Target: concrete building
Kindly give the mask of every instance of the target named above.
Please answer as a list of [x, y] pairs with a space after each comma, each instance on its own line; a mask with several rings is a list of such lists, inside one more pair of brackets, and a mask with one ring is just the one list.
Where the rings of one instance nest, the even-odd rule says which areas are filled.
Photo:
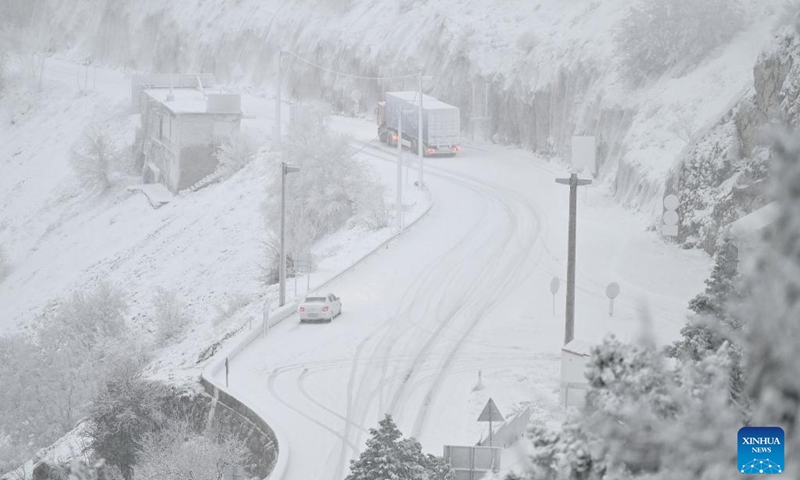
[[138, 103], [141, 113], [143, 172], [143, 183], [162, 183], [173, 193], [188, 188], [214, 171], [218, 163], [214, 153], [219, 143], [227, 139], [238, 139], [242, 115], [240, 94], [210, 93], [198, 77], [196, 88], [160, 87], [168, 82], [162, 79], [157, 87], [145, 85], [138, 88], [140, 98]]

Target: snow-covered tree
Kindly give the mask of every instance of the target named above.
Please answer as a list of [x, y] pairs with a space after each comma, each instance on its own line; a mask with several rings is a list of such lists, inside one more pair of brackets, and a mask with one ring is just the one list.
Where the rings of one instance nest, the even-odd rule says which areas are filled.
[[700, 361], [711, 355], [716, 354], [725, 343], [729, 346], [724, 350], [730, 355], [731, 365], [729, 388], [732, 400], [745, 409], [747, 400], [744, 390], [744, 374], [741, 367], [742, 353], [741, 331], [742, 323], [735, 313], [739, 311], [740, 299], [737, 283], [739, 278], [737, 253], [731, 237], [724, 237], [715, 254], [715, 263], [710, 276], [705, 282], [706, 286], [705, 291], [690, 301], [689, 307], [695, 314], [681, 330], [681, 339], [666, 348], [666, 356], [692, 362]]
[[[633, 479], [662, 480], [684, 478], [725, 479], [737, 467], [726, 442], [735, 435], [743, 420], [738, 409], [734, 408], [726, 391], [731, 364], [726, 345], [697, 362], [679, 363], [676, 369], [669, 368], [659, 352], [646, 345], [632, 345], [621, 342], [611, 337], [593, 349], [587, 373], [589, 387], [584, 410], [571, 415], [560, 431], [552, 431], [540, 425], [533, 427], [529, 435], [533, 444], [533, 454], [526, 478], [533, 480], [576, 480]], [[703, 425], [703, 432], [696, 432], [697, 425]]]
[[366, 448], [361, 454], [358, 460], [351, 460], [350, 473], [344, 480], [455, 480], [454, 474], [449, 466], [445, 464], [441, 458], [423, 453], [420, 444], [413, 438], [405, 439], [388, 413], [379, 423], [379, 429], [370, 429], [371, 438], [367, 440]]
[[800, 134], [794, 132], [780, 135], [773, 149], [775, 160], [771, 193], [779, 208], [778, 216], [765, 240], [766, 244], [761, 253], [754, 272], [747, 282], [748, 295], [743, 309], [744, 317], [748, 319], [746, 358], [745, 364], [748, 377], [747, 387], [754, 404], [753, 425], [781, 426], [785, 431], [785, 454], [788, 459], [785, 472], [791, 479], [800, 476], [800, 468], [789, 459], [800, 457], [800, 356], [797, 349], [800, 344], [800, 258], [800, 148]]
[[240, 170], [251, 161], [255, 153], [252, 141], [246, 134], [240, 134], [235, 137], [231, 136], [227, 137], [220, 141], [215, 150], [215, 155], [220, 165], [216, 168], [220, 181], [228, 178]]
[[108, 189], [111, 185], [111, 173], [112, 165], [118, 155], [118, 149], [108, 132], [96, 127], [90, 127], [74, 145], [71, 152], [71, 164], [79, 181], [87, 188], [92, 190], [96, 189], [102, 191]]
[[145, 433], [142, 437], [133, 476], [134, 480], [223, 480], [227, 471], [232, 467], [244, 466], [249, 456], [249, 452], [244, 442], [231, 435], [216, 435], [212, 432], [197, 433], [186, 420], [171, 420], [163, 429]]
[[101, 284], [97, 289], [78, 292], [64, 301], [52, 314], [47, 314], [37, 319], [30, 332], [0, 337], [0, 375], [5, 385], [0, 391], [0, 430], [9, 436], [11, 445], [25, 445], [25, 449], [7, 453], [18, 461], [52, 442], [75, 426], [76, 422], [87, 414], [90, 403], [105, 381], [118, 375], [120, 371], [139, 368], [144, 358], [142, 348], [136, 345], [125, 324], [124, 313], [127, 306], [121, 294], [111, 285]]
[[167, 290], [163, 288], [157, 288], [154, 294], [153, 302], [154, 314], [154, 318], [156, 326], [156, 340], [158, 344], [162, 345], [182, 332], [190, 320], [186, 312], [184, 303], [180, 300], [175, 292]]
[[309, 114], [292, 126], [282, 152], [269, 158], [273, 171], [264, 208], [267, 228], [277, 233], [280, 225], [281, 189], [280, 163], [284, 161], [299, 167], [301, 171], [287, 175], [287, 193], [286, 222], [287, 242], [290, 252], [307, 253], [313, 243], [326, 235], [347, 226], [364, 226], [368, 228], [382, 228], [389, 224], [382, 187], [368, 166], [355, 158], [347, 138], [333, 134], [327, 130], [325, 118], [319, 111], [316, 115]]
[[93, 404], [90, 413], [90, 422], [89, 434], [91, 438], [91, 447], [97, 456], [105, 459], [109, 464], [119, 468], [126, 480], [131, 480], [137, 453], [142, 440], [147, 433], [160, 429], [168, 422], [164, 410], [164, 405], [169, 395], [169, 390], [161, 384], [143, 379], [134, 371], [108, 382], [105, 389]]

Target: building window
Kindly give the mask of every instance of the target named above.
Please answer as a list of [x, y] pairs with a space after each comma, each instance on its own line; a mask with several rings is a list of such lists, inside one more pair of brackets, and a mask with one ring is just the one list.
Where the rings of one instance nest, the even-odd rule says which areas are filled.
[[171, 140], [171, 116], [166, 114], [162, 114], [160, 118], [160, 138], [163, 140]]

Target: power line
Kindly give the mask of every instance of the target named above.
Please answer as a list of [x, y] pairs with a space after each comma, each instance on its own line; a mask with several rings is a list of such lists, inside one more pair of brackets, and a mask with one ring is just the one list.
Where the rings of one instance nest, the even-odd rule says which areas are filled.
[[418, 78], [420, 74], [415, 74], [399, 76], [391, 76], [385, 77], [356, 75], [338, 71], [318, 64], [287, 50], [283, 50], [280, 52], [288, 54], [301, 61], [309, 65], [334, 74], [351, 78], [369, 80], [394, 80], [401, 79]]

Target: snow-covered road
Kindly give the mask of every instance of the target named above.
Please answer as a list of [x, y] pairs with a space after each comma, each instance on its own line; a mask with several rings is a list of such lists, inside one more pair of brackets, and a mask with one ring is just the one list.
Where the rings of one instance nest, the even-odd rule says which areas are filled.
[[433, 409], [439, 414], [435, 404], [449, 368], [459, 366], [455, 360], [470, 333], [499, 299], [532, 272], [543, 250], [536, 240], [540, 226], [535, 213], [519, 214], [526, 206], [491, 184], [437, 169], [428, 171], [427, 180], [436, 202], [429, 215], [386, 249], [329, 287], [343, 298], [343, 315], [328, 325], [299, 325], [294, 318], [269, 333], [269, 337], [251, 346], [232, 366], [232, 393], [265, 406], [288, 434], [291, 447], [290, 466], [291, 478], [344, 478], [348, 460], [360, 449], [365, 433], [383, 412], [391, 413], [404, 424], [413, 425], [411, 436], [424, 434]]
[[[286, 479], [343, 479], [351, 459], [357, 456], [371, 429], [385, 412], [393, 415], [404, 434], [418, 438], [427, 451], [440, 454], [443, 444], [474, 444], [481, 427], [474, 421], [487, 395], [494, 395], [506, 408], [539, 398], [551, 410], [557, 394], [559, 352], [563, 337], [563, 319], [553, 317], [549, 282], [553, 275], [565, 275], [562, 251], [566, 235], [566, 191], [552, 180], [560, 167], [532, 160], [517, 150], [489, 152], [470, 151], [454, 159], [428, 159], [425, 178], [435, 203], [430, 213], [385, 249], [326, 288], [343, 298], [343, 314], [330, 324], [301, 325], [294, 316], [248, 347], [231, 365], [230, 392], [257, 411], [268, 415], [287, 436], [290, 453]], [[580, 271], [577, 334], [597, 341], [609, 330], [628, 337], [639, 329], [632, 320], [640, 316], [635, 294], [619, 300], [615, 319], [601, 319], [607, 315], [603, 275], [637, 260], [636, 254], [626, 250], [632, 240], [647, 238], [643, 231], [615, 243], [613, 236], [621, 235], [600, 218], [600, 222], [584, 221], [593, 248], [608, 248], [584, 262]], [[651, 311], [674, 313], [655, 324], [657, 336], [665, 341], [674, 336], [683, 320], [680, 314], [703, 275], [702, 271], [683, 271], [690, 280], [663, 291], [656, 280], [649, 295]], [[393, 152], [377, 146], [364, 151], [374, 161], [396, 161]], [[483, 388], [476, 388], [478, 371], [483, 372]], [[651, 248], [671, 248], [656, 241]], [[563, 310], [563, 288], [557, 310]], [[621, 222], [620, 228], [642, 224]], [[619, 207], [605, 206], [619, 215]], [[586, 209], [601, 207], [584, 203]]]

